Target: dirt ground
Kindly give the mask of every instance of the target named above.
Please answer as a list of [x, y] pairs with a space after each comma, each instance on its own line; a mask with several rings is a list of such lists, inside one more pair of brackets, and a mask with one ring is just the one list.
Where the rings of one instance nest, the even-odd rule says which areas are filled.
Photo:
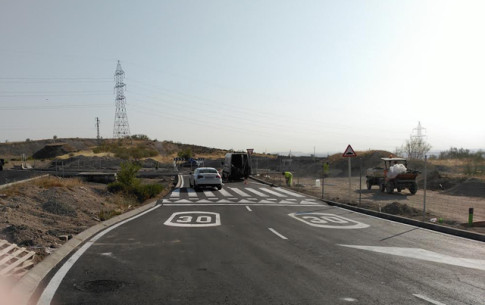
[[[59, 247], [75, 235], [104, 220], [132, 209], [141, 204], [134, 198], [128, 198], [118, 194], [114, 194], [107, 191], [107, 185], [103, 184], [84, 182], [76, 178], [45, 177], [29, 182], [16, 185], [0, 190], [0, 238], [16, 244], [36, 253], [36, 260], [39, 261]], [[159, 196], [163, 196], [170, 191], [171, 177], [162, 179], [150, 179], [152, 183], [159, 183], [165, 186], [164, 191]]]
[[[350, 204], [366, 208], [385, 212], [385, 209], [397, 203], [403, 211], [397, 211], [400, 215], [421, 220], [423, 219], [423, 205], [426, 204], [426, 213], [425, 220], [464, 229], [485, 233], [485, 181], [473, 178], [467, 180], [446, 191], [426, 190], [426, 203], [424, 198], [424, 190], [420, 189], [414, 196], [406, 189], [399, 193], [388, 194], [379, 190], [378, 186], [374, 186], [368, 191], [365, 184], [365, 176], [362, 180], [362, 185], [359, 177], [352, 177], [350, 187], [350, 199], [349, 195], [349, 179], [331, 177], [324, 180], [323, 199]], [[306, 178], [296, 177], [293, 181], [293, 189], [318, 197], [322, 199], [322, 190], [321, 181], [314, 178]], [[261, 175], [260, 177], [279, 185], [284, 185], [284, 180], [280, 173], [272, 175]], [[474, 208], [473, 227], [468, 227], [469, 208]]]

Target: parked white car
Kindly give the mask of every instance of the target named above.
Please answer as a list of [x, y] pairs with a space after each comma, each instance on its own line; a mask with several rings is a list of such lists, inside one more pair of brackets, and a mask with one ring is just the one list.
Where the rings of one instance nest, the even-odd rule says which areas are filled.
[[215, 187], [219, 190], [222, 189], [222, 181], [221, 176], [218, 171], [214, 168], [208, 167], [202, 167], [195, 169], [193, 173], [190, 177], [190, 186], [197, 190], [198, 189], [204, 187]]

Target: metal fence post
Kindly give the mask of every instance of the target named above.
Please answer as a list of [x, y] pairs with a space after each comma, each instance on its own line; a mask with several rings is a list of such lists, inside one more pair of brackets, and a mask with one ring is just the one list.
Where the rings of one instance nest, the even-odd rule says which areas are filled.
[[423, 222], [425, 221], [426, 209], [426, 197], [427, 179], [427, 155], [425, 155], [424, 170], [424, 188], [423, 205]]

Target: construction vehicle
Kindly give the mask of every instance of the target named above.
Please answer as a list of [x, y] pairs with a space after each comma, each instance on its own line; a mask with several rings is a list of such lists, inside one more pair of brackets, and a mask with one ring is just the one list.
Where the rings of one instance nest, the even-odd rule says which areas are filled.
[[370, 190], [373, 185], [378, 185], [381, 191], [391, 194], [396, 190], [399, 192], [407, 188], [414, 196], [418, 189], [416, 178], [419, 173], [419, 171], [407, 169], [407, 160], [404, 158], [388, 157], [390, 158], [381, 158], [384, 162], [384, 168], [380, 167], [369, 168], [366, 173], [366, 181], [367, 189]]

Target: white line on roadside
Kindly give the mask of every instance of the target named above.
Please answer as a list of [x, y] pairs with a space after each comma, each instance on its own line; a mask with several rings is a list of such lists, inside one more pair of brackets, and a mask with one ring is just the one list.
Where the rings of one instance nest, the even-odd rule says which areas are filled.
[[287, 240], [288, 238], [284, 236], [272, 228], [268, 228], [270, 231], [282, 239]]
[[414, 294], [412, 295], [418, 298], [426, 301], [432, 304], [437, 305], [447, 305], [445, 304], [440, 302], [427, 297], [419, 294]]
[[183, 175], [178, 175], [179, 182], [180, 180], [181, 182], [179, 188], [183, 188], [184, 184], [184, 180]]
[[246, 206], [246, 209], [250, 212], [252, 212], [252, 209], [248, 206]]
[[87, 249], [99, 239], [103, 236], [111, 231], [116, 228], [128, 222], [144, 215], [160, 207], [162, 205], [157, 205], [148, 210], [116, 224], [110, 227], [99, 233], [92, 238], [87, 242], [66, 261], [53, 277], [48, 284], [44, 290], [37, 303], [37, 305], [50, 305], [53, 298], [63, 279], [68, 272], [71, 268]]

